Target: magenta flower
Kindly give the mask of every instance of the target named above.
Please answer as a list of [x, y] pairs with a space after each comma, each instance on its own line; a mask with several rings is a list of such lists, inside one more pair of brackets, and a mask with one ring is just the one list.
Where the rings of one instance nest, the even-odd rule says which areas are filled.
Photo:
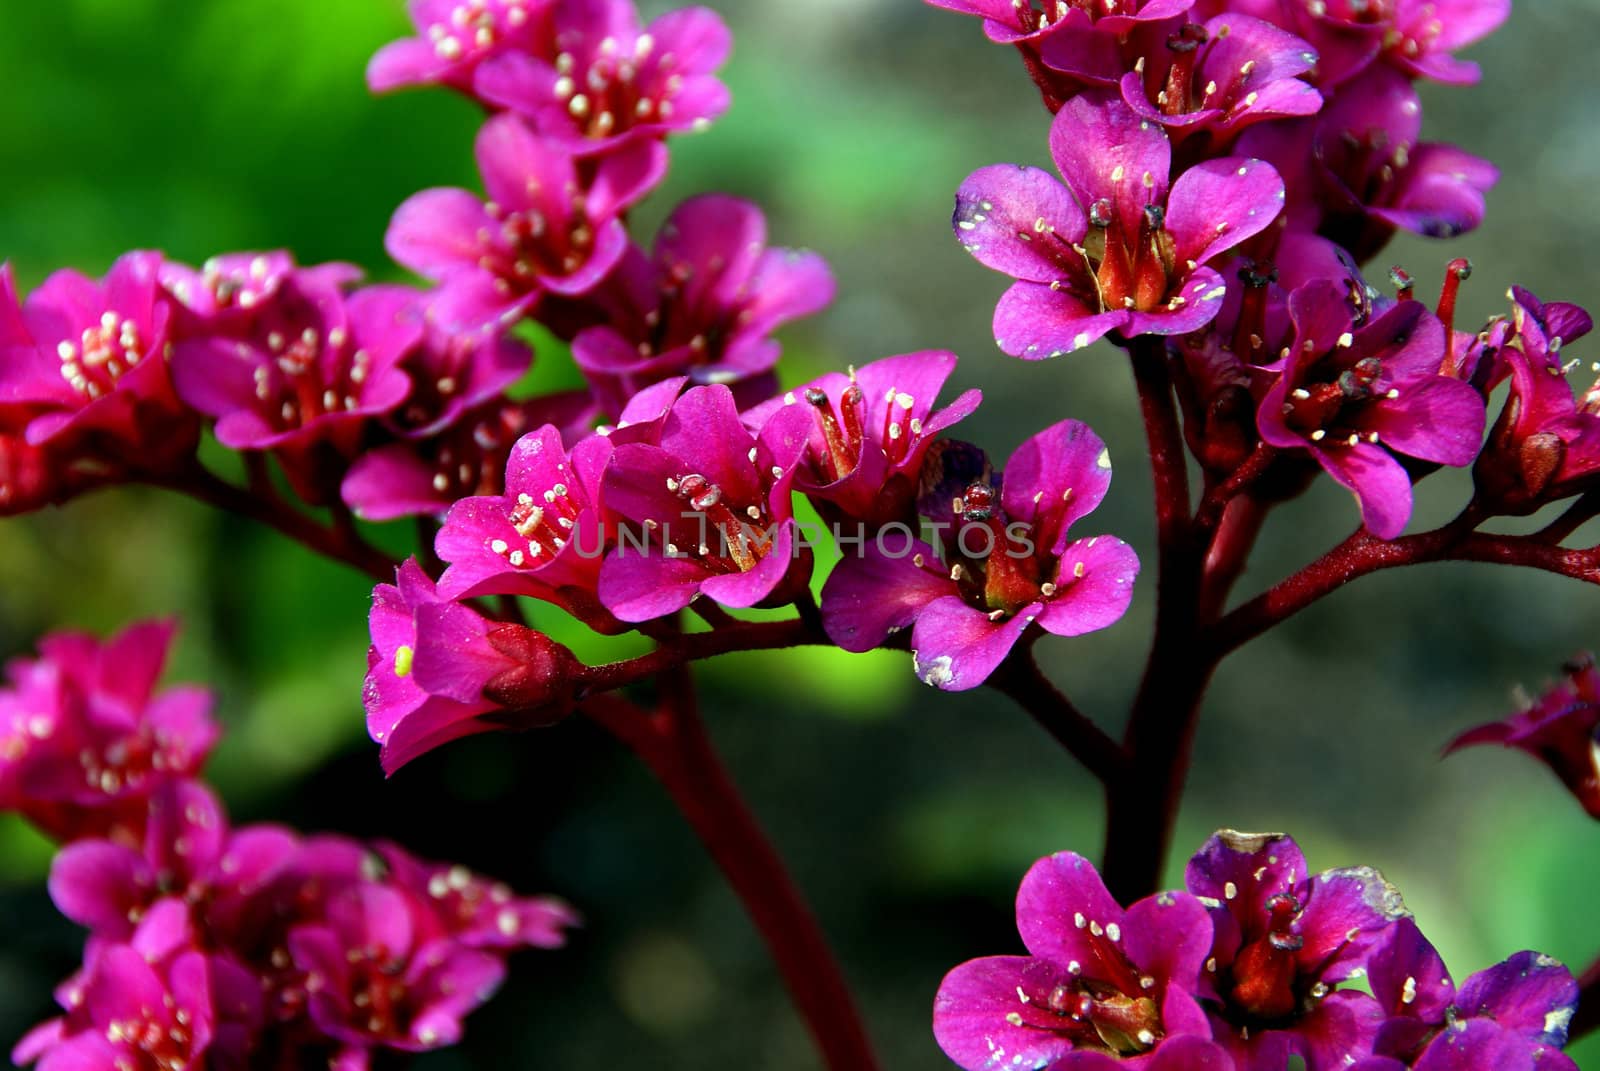
[[1510, 11], [1510, 0], [1328, 0], [1322, 3], [1284, 2], [1279, 10], [1289, 29], [1310, 41], [1322, 57], [1317, 69], [1318, 84], [1330, 90], [1365, 72], [1379, 58], [1405, 74], [1455, 85], [1476, 84], [1481, 74], [1478, 65], [1449, 55], [1488, 36], [1504, 22]]
[[[1457, 992], [1439, 955], [1410, 919], [1402, 919], [1393, 929], [1391, 938], [1369, 960], [1369, 975], [1373, 994], [1389, 1017], [1378, 1034], [1376, 1052], [1396, 1060], [1395, 1067], [1442, 1068], [1450, 1067], [1537, 1068], [1576, 1071], [1576, 1064], [1560, 1052], [1578, 999], [1578, 985], [1564, 965], [1532, 951], [1520, 952], [1495, 966], [1470, 976]], [[1378, 1071], [1384, 1064], [1374, 1061], [1366, 1070]]]
[[945, 409], [934, 411], [934, 400], [956, 365], [956, 355], [943, 351], [924, 351], [877, 360], [843, 375], [832, 373], [745, 412], [745, 423], [759, 429], [782, 407], [803, 402], [814, 410], [813, 427], [796, 485], [834, 521], [857, 520], [874, 532], [890, 522], [916, 522], [915, 502], [924, 460], [937, 435], [971, 413], [981, 400], [981, 391], [967, 390]]
[[993, 319], [997, 345], [1008, 354], [1036, 360], [1080, 349], [1114, 330], [1129, 338], [1143, 334], [1182, 334], [1200, 329], [1215, 316], [1228, 287], [1206, 263], [1265, 228], [1280, 211], [1284, 186], [1271, 166], [1237, 157], [1205, 162], [1184, 173], [1168, 190], [1171, 147], [1165, 130], [1137, 114], [1118, 98], [1086, 94], [1069, 101], [1055, 117], [1050, 138], [1052, 155], [1067, 184], [1035, 168], [999, 164], [978, 170], [965, 181], [957, 194], [954, 224], [958, 239], [981, 263], [1018, 280], [1001, 299]]
[[441, 596], [452, 599], [492, 594], [525, 595], [550, 601], [603, 624], [604, 617], [595, 595], [608, 537], [599, 507], [601, 474], [612, 453], [611, 443], [603, 436], [589, 436], [568, 452], [556, 427], [548, 425], [522, 437], [513, 448], [505, 467], [504, 494], [464, 498], [452, 506], [436, 540], [436, 551], [449, 565], [440, 581]]
[[544, 635], [522, 626], [489, 621], [468, 607], [443, 598], [413, 559], [398, 569], [397, 584], [376, 587], [370, 621], [372, 640], [363, 695], [370, 736], [380, 745], [383, 768], [389, 773], [424, 753], [463, 736], [500, 729], [529, 727], [558, 721], [571, 710], [578, 664], [569, 651]]
[[1011, 457], [1003, 481], [981, 469], [941, 483], [935, 493], [946, 530], [943, 563], [934, 548], [914, 540], [908, 528], [900, 539], [888, 530], [836, 566], [822, 592], [822, 615], [830, 639], [848, 651], [866, 651], [883, 643], [891, 633], [911, 625], [915, 670], [924, 682], [945, 690], [966, 690], [982, 684], [1032, 625], [1059, 636], [1075, 636], [1111, 626], [1126, 612], [1140, 565], [1133, 549], [1112, 536], [1071, 539], [1068, 528], [1097, 507], [1110, 484], [1111, 464], [1105, 445], [1085, 424], [1065, 420], [1028, 439]]
[[1293, 1053], [1302, 1057], [1309, 1071], [1335, 1071], [1369, 1052], [1383, 1013], [1375, 1000], [1364, 992], [1334, 987], [1361, 974], [1371, 954], [1399, 920], [1408, 916], [1398, 892], [1371, 868], [1344, 868], [1311, 875], [1294, 840], [1281, 834], [1243, 834], [1229, 830], [1216, 833], [1188, 863], [1187, 889], [1209, 906], [1217, 937], [1206, 965], [1206, 1003], [1216, 1041], [1229, 1049], [1240, 1071], [1281, 1071]]
[[75, 841], [60, 850], [52, 862], [49, 884], [51, 897], [62, 914], [90, 930], [97, 937], [127, 941], [151, 904], [168, 895], [194, 903], [207, 897], [213, 884], [225, 885], [218, 867], [228, 835], [227, 817], [216, 797], [197, 781], [168, 781], [150, 797], [142, 851], [111, 840], [87, 839]]
[[210, 258], [197, 270], [170, 260], [160, 263], [160, 282], [165, 292], [175, 301], [173, 329], [175, 341], [218, 335], [243, 338], [251, 333], [253, 323], [272, 309], [272, 301], [286, 285], [312, 293], [343, 289], [358, 283], [364, 273], [353, 265], [336, 262], [301, 268], [287, 251], [228, 253]]
[[494, 950], [504, 953], [523, 948], [557, 948], [565, 943], [565, 930], [579, 924], [579, 916], [568, 904], [551, 897], [518, 897], [505, 884], [492, 881], [459, 865], [428, 862], [417, 858], [395, 843], [381, 842], [374, 846], [388, 868], [387, 883], [411, 899], [412, 917], [423, 942], [446, 936], [467, 947]]
[[984, 18], [984, 32], [993, 41], [1004, 44], [1047, 40], [1066, 31], [1100, 31], [1102, 43], [1134, 30], [1141, 24], [1180, 15], [1193, 4], [1195, 0], [926, 0], [934, 6]]
[[658, 445], [636, 442], [617, 445], [602, 478], [606, 508], [637, 527], [624, 532], [602, 564], [598, 586], [600, 600], [619, 620], [637, 623], [677, 612], [701, 594], [727, 607], [745, 608], [789, 601], [807, 580], [812, 560], [793, 517], [792, 485], [808, 441], [811, 416], [797, 407], [781, 410], [758, 438], [742, 424], [732, 393], [723, 385], [693, 387], [677, 400], [661, 426]]
[[[1212, 934], [1206, 911], [1193, 897], [1181, 892], [1166, 892], [1142, 899], [1125, 910], [1109, 895], [1091, 862], [1066, 851], [1036, 862], [1023, 880], [1017, 896], [1017, 927], [1029, 955], [983, 957], [954, 968], [942, 982], [934, 1005], [934, 1034], [945, 1054], [967, 1071], [995, 1071], [1012, 1067], [1100, 1068], [1103, 1062], [1083, 1058], [1094, 1053], [1116, 1056], [1124, 1067], [1162, 1069], [1226, 1067], [1209, 1047], [1182, 1040], [1209, 1038], [1209, 1024], [1194, 998]], [[1214, 1061], [1188, 1064], [1162, 1054], [1170, 1048]]]
[[541, 135], [580, 155], [608, 154], [624, 143], [655, 140], [674, 132], [704, 129], [729, 107], [729, 90], [714, 75], [731, 50], [731, 37], [721, 19], [709, 8], [693, 7], [666, 12], [641, 32], [633, 0], [554, 0], [551, 9], [550, 49], [536, 53], [505, 52], [484, 62], [473, 81], [478, 97], [525, 116]]
[[495, 325], [476, 331], [452, 330], [444, 326], [460, 317], [449, 308], [449, 294], [436, 291], [430, 294], [413, 292], [412, 304], [399, 313], [400, 320], [413, 319], [422, 327], [413, 347], [398, 364], [411, 381], [411, 390], [403, 405], [389, 417], [390, 428], [397, 434], [412, 440], [429, 438], [463, 421], [464, 414], [499, 399], [503, 391], [529, 371], [535, 361], [532, 348]]
[[588, 391], [576, 391], [515, 402], [500, 398], [457, 415], [451, 425], [425, 438], [407, 439], [366, 451], [356, 459], [339, 487], [344, 502], [361, 518], [378, 521], [418, 515], [443, 515], [455, 502], [470, 496], [502, 493], [505, 465], [515, 443], [531, 428], [555, 421], [565, 438], [587, 434], [596, 414]]
[[297, 279], [282, 284], [251, 319], [247, 333], [205, 335], [177, 343], [171, 362], [180, 395], [196, 409], [215, 418], [217, 439], [232, 449], [274, 452], [298, 493], [312, 504], [325, 503], [337, 495], [338, 480], [374, 422], [397, 408], [410, 391], [410, 381], [398, 364], [417, 344], [423, 328], [411, 313], [412, 293], [402, 287], [379, 286], [360, 290], [346, 299], [338, 289]]
[[1553, 302], [1547, 305], [1527, 291], [1515, 288], [1512, 318], [1504, 333], [1513, 345], [1499, 345], [1494, 357], [1511, 376], [1510, 393], [1474, 470], [1479, 498], [1500, 514], [1524, 514], [1588, 488], [1600, 472], [1600, 391], [1592, 388], [1580, 399], [1575, 399], [1562, 357], [1563, 344], [1585, 337], [1593, 325], [1588, 313], [1578, 306]]
[[[1137, 115], [1168, 128], [1177, 136], [1195, 129], [1208, 131], [1223, 143], [1247, 125], [1270, 119], [1314, 114], [1322, 108], [1322, 95], [1302, 77], [1314, 67], [1317, 56], [1306, 42], [1266, 21], [1231, 13], [1194, 24], [1151, 23], [1139, 28], [1138, 65], [1119, 78], [1123, 100]], [[1063, 46], [1071, 42], [1067, 34], [1055, 40]], [[1042, 54], [1047, 64], [1053, 60], [1049, 47]]]
[[54, 273], [19, 306], [10, 265], [0, 265], [0, 405], [14, 414], [28, 413], [24, 440], [33, 447], [49, 443], [103, 469], [159, 473], [193, 450], [198, 437], [198, 421], [175, 394], [166, 361], [171, 313], [157, 285], [163, 261], [157, 252], [135, 252], [118, 259], [101, 283], [69, 270]]
[[137, 841], [144, 833], [146, 801], [164, 781], [196, 775], [220, 732], [210, 715], [211, 695], [203, 689], [181, 686], [154, 692], [176, 626], [170, 620], [139, 623], [103, 643], [84, 633], [58, 632], [39, 642], [39, 659], [15, 659], [5, 668], [11, 687], [0, 690], [0, 808], [18, 811], [54, 839], [68, 841], [87, 836], [113, 835]]
[[184, 904], [165, 899], [149, 912], [126, 943], [92, 945], [84, 971], [68, 989], [65, 1016], [37, 1027], [13, 1050], [13, 1060], [20, 1065], [38, 1061], [39, 1071], [167, 1071], [188, 1066], [242, 1067], [252, 1034], [261, 1026], [262, 1004], [258, 985], [248, 973], [229, 957], [198, 950]]
[[1296, 332], [1281, 377], [1262, 400], [1257, 417], [1262, 440], [1280, 449], [1303, 449], [1358, 499], [1365, 526], [1382, 539], [1396, 538], [1405, 527], [1412, 507], [1411, 477], [1393, 454], [1455, 466], [1471, 465], [1482, 441], [1485, 416], [1482, 397], [1471, 385], [1440, 372], [1447, 352], [1444, 325], [1417, 301], [1399, 302], [1362, 325], [1356, 325], [1338, 284], [1319, 282], [1298, 289], [1288, 301]]
[[815, 253], [767, 247], [766, 222], [757, 205], [724, 195], [701, 195], [681, 203], [658, 232], [652, 258], [632, 250], [597, 301], [604, 310], [604, 324], [584, 329], [573, 341], [573, 357], [608, 412], [615, 413], [636, 391], [667, 378], [688, 374], [697, 384], [741, 384], [742, 401], [752, 402], [771, 393], [770, 374], [781, 352], [771, 334], [781, 325], [820, 310], [832, 300], [835, 285], [825, 262]]
[[665, 174], [667, 158], [663, 147], [649, 141], [621, 148], [582, 168], [577, 158], [553, 142], [536, 136], [517, 116], [499, 115], [485, 122], [476, 141], [476, 155], [488, 197], [487, 203], [462, 188], [434, 188], [414, 195], [397, 209], [385, 238], [386, 247], [395, 261], [444, 286], [439, 313], [447, 313], [451, 329], [514, 321], [544, 292], [569, 296], [585, 294], [615, 267], [629, 246], [621, 212], [644, 196]]
[[1449, 54], [1484, 39], [1500, 27], [1510, 15], [1512, 0], [1396, 0], [1393, 31], [1385, 37], [1385, 59], [1412, 75], [1451, 85], [1470, 85], [1480, 81], [1481, 71], [1476, 63], [1461, 60]]
[[1600, 819], [1600, 772], [1595, 757], [1600, 754], [1600, 671], [1596, 670], [1593, 656], [1586, 655], [1563, 666], [1563, 679], [1548, 688], [1539, 698], [1508, 719], [1479, 726], [1457, 736], [1446, 748], [1446, 755], [1467, 746], [1492, 744], [1524, 751], [1550, 768], [1591, 816]]
[[1498, 170], [1489, 162], [1448, 144], [1420, 142], [1421, 106], [1416, 90], [1401, 73], [1381, 67], [1340, 92], [1320, 115], [1302, 120], [1257, 126], [1241, 137], [1237, 151], [1261, 157], [1279, 170], [1288, 188], [1287, 217], [1292, 228], [1319, 231], [1349, 249], [1359, 262], [1369, 259], [1399, 229], [1431, 237], [1450, 238], [1477, 228], [1484, 216], [1484, 195], [1498, 181]]
[[462, 1017], [491, 997], [504, 977], [504, 962], [492, 953], [465, 947], [448, 938], [424, 940], [411, 902], [397, 889], [366, 881], [330, 896], [322, 920], [295, 926], [288, 933], [288, 948], [295, 967], [304, 975], [310, 1021], [326, 1036], [357, 1052], [378, 1047], [413, 1052], [443, 1047], [459, 1041]]
[[489, 57], [511, 51], [537, 51], [549, 32], [548, 21], [552, 0], [409, 0], [407, 9], [418, 36], [386, 44], [371, 59], [365, 76], [372, 92], [383, 92], [406, 86], [442, 84], [470, 94], [477, 67]]

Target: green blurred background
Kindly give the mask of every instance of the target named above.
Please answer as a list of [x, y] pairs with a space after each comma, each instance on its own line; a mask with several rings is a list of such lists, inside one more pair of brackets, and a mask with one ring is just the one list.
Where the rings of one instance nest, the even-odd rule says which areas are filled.
[[[0, 526], [0, 655], [24, 652], [42, 630], [71, 625], [106, 631], [135, 616], [179, 614], [185, 622], [172, 678], [211, 682], [229, 731], [211, 769], [236, 816], [382, 836], [576, 902], [589, 921], [565, 952], [522, 956], [505, 993], [473, 1018], [464, 1046], [419, 1062], [427, 1068], [596, 1067], [803, 1069], [817, 1064], [750, 927], [645, 773], [588, 725], [459, 743], [384, 782], [359, 710], [368, 584], [240, 522], [164, 496], [119, 490]], [[1236, 657], [1219, 673], [1202, 730], [1172, 872], [1218, 826], [1295, 832], [1316, 867], [1370, 862], [1394, 879], [1459, 976], [1529, 946], [1584, 967], [1600, 946], [1600, 833], [1545, 772], [1517, 755], [1482, 750], [1439, 763], [1438, 746], [1456, 730], [1506, 713], [1513, 685], [1539, 686], [1568, 654], [1600, 643], [1600, 594], [1553, 578], [1481, 567], [1436, 566], [1367, 578]], [[349, 259], [391, 276], [380, 242], [390, 211], [414, 190], [473, 183], [474, 108], [440, 90], [370, 100], [361, 73], [374, 48], [406, 31], [399, 0], [51, 0], [7, 0], [0, 38], [0, 251], [29, 287], [58, 265], [100, 272], [121, 250], [155, 246], [191, 263], [223, 249], [289, 246], [305, 261]], [[976, 23], [905, 0], [723, 0], [739, 44], [728, 71], [736, 106], [710, 133], [677, 141], [671, 181], [639, 216], [644, 237], [680, 196], [715, 188], [754, 197], [768, 209], [775, 242], [820, 249], [838, 272], [840, 298], [829, 312], [788, 333], [787, 380], [905, 350], [945, 346], [966, 357], [955, 387], [982, 385], [987, 402], [962, 431], [1002, 457], [1035, 428], [1068, 415], [1090, 421], [1111, 444], [1118, 484], [1091, 524], [1149, 548], [1148, 483], [1128, 373], [1109, 348], [1032, 366], [997, 355], [987, 326], [1002, 280], [972, 263], [949, 236], [950, 195], [969, 170], [996, 160], [1043, 163], [1046, 120], [1012, 54], [984, 43]], [[711, 728], [837, 941], [891, 1068], [946, 1067], [928, 1032], [930, 1001], [944, 969], [970, 956], [1017, 950], [1009, 902], [1034, 858], [1062, 848], [1098, 852], [1101, 809], [1095, 786], [1009, 703], [989, 695], [939, 696], [917, 685], [902, 657], [810, 653], [729, 657], [704, 673]], [[1513, 280], [1549, 298], [1600, 298], [1594, 69], [1600, 13], [1598, 0], [1536, 0], [1476, 53], [1487, 75], [1474, 90], [1425, 89], [1429, 133], [1493, 158], [1506, 172], [1482, 231], [1450, 246], [1404, 240], [1385, 256], [1433, 283], [1451, 254], [1476, 260], [1462, 323], [1498, 310]], [[81, 935], [56, 916], [41, 887], [50, 848], [20, 826], [0, 821], [0, 1039], [50, 1013], [49, 987], [76, 966]], [[1052, 673], [1113, 731], [1132, 691], [1150, 626], [1152, 586], [1145, 582], [1127, 619], [1106, 634], [1040, 645]], [[1348, 498], [1326, 487], [1275, 517], [1243, 586], [1257, 590], [1345, 535], [1356, 519]], [[1449, 517], [1466, 487], [1454, 472], [1428, 481], [1419, 494], [1418, 526]], [[560, 353], [545, 353], [544, 375], [571, 380]], [[1600, 1045], [1575, 1054], [1600, 1066]]]

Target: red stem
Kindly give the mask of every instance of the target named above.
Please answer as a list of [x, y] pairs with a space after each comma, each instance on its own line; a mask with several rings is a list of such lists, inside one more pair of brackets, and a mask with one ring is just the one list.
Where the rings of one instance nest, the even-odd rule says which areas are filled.
[[731, 623], [708, 632], [664, 635], [660, 646], [648, 653], [631, 659], [585, 668], [582, 677], [586, 693], [592, 695], [611, 691], [673, 671], [689, 663], [741, 651], [769, 650], [828, 643], [826, 636], [798, 618], [773, 622], [746, 622], [728, 618]]
[[212, 506], [262, 523], [319, 554], [348, 565], [381, 582], [393, 582], [397, 563], [390, 556], [362, 539], [348, 515], [336, 516], [334, 526], [325, 526], [286, 502], [271, 489], [270, 482], [252, 481], [259, 489], [248, 490], [226, 482], [195, 461], [180, 473], [149, 481], [153, 485], [181, 493]]
[[681, 666], [669, 672], [662, 683], [669, 700], [660, 711], [647, 712], [616, 696], [599, 696], [585, 704], [584, 711], [637, 754], [657, 778], [728, 880], [765, 942], [795, 1004], [807, 1022], [828, 1067], [837, 1071], [872, 1071], [879, 1066], [841, 970], [832, 955], [825, 934], [793, 882], [782, 861], [714, 751], [688, 693], [687, 670]]
[[1203, 533], [1191, 524], [1186, 453], [1174, 402], [1164, 340], [1145, 337], [1133, 339], [1129, 345], [1153, 466], [1159, 556], [1155, 634], [1123, 743], [1129, 768], [1124, 776], [1106, 783], [1107, 827], [1102, 875], [1113, 895], [1126, 902], [1155, 890], [1169, 848], [1189, 762], [1200, 702], [1217, 660], [1207, 657], [1199, 630], [1200, 596], [1205, 557]]
[[1214, 622], [1225, 610], [1229, 593], [1243, 572], [1250, 552], [1253, 548], [1271, 506], [1248, 494], [1244, 494], [1232, 499], [1224, 510], [1205, 560], [1199, 611], [1201, 622]]
[[1434, 531], [1392, 540], [1378, 539], [1363, 528], [1318, 560], [1224, 617], [1209, 638], [1216, 657], [1223, 656], [1285, 620], [1352, 580], [1372, 573], [1396, 567], [1440, 561], [1477, 561], [1534, 568], [1600, 585], [1600, 548], [1572, 550], [1550, 545], [1537, 537], [1489, 535], [1471, 532], [1478, 519], [1469, 512], [1454, 522]]
[[1029, 649], [1019, 647], [988, 680], [989, 686], [1011, 698], [1026, 710], [1053, 738], [1082, 763], [1099, 780], [1108, 783], [1126, 773], [1127, 761], [1120, 745], [1085, 715], [1042, 673]]

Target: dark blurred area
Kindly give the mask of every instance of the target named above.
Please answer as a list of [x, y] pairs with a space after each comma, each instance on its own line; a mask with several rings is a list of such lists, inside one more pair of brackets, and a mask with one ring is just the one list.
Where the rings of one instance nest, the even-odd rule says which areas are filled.
[[[212, 684], [229, 732], [210, 770], [236, 817], [384, 837], [578, 904], [587, 922], [565, 951], [522, 955], [503, 994], [472, 1018], [462, 1047], [417, 1062], [424, 1068], [591, 1067], [806, 1069], [818, 1064], [751, 927], [645, 771], [586, 723], [455, 744], [384, 781], [360, 713], [369, 583], [244, 522], [151, 492], [115, 491], [0, 526], [0, 656], [26, 652], [42, 631], [71, 625], [106, 632], [135, 617], [178, 614], [185, 624], [171, 678]], [[1537, 689], [1573, 651], [1600, 645], [1600, 594], [1556, 578], [1487, 567], [1435, 566], [1374, 576], [1318, 606], [1225, 664], [1208, 704], [1171, 872], [1217, 826], [1294, 832], [1315, 867], [1371, 863], [1394, 879], [1458, 977], [1530, 946], [1583, 968], [1600, 948], [1600, 829], [1531, 761], [1484, 749], [1439, 762], [1439, 746], [1459, 729], [1509, 713], [1514, 685]], [[305, 262], [343, 258], [396, 277], [381, 248], [388, 215], [412, 191], [439, 184], [474, 185], [475, 108], [441, 90], [370, 99], [361, 76], [369, 54], [407, 29], [399, 0], [8, 1], [0, 57], [8, 88], [0, 114], [0, 249], [27, 288], [61, 265], [99, 273], [124, 249], [156, 247], [193, 263], [218, 250], [288, 246]], [[908, 349], [951, 348], [965, 358], [952, 390], [981, 385], [987, 400], [959, 432], [1002, 457], [1037, 428], [1070, 415], [1090, 422], [1110, 444], [1118, 481], [1090, 527], [1151, 547], [1148, 473], [1126, 364], [1109, 347], [1030, 365], [997, 354], [988, 324], [1003, 281], [965, 256], [948, 231], [951, 194], [969, 170], [995, 161], [1044, 162], [1047, 119], [1013, 54], [984, 41], [977, 23], [906, 0], [722, 0], [736, 37], [733, 111], [707, 134], [676, 140], [670, 184], [638, 214], [641, 240], [679, 197], [713, 188], [753, 197], [768, 211], [774, 242], [819, 249], [837, 270], [840, 297], [832, 310], [786, 335], [786, 382]], [[1009, 702], [984, 692], [954, 697], [922, 689], [901, 656], [811, 652], [730, 656], [701, 675], [710, 728], [837, 943], [890, 1068], [946, 1067], [928, 1029], [932, 996], [945, 969], [975, 955], [1019, 951], [1009, 901], [1032, 860], [1063, 848], [1098, 854], [1102, 811], [1096, 786]], [[1600, 44], [1598, 0], [1536, 0], [1472, 55], [1486, 68], [1476, 89], [1426, 88], [1426, 134], [1492, 158], [1505, 172], [1482, 231], [1451, 244], [1399, 241], [1374, 267], [1402, 263], [1431, 289], [1451, 255], [1475, 260], [1461, 324], [1498, 312], [1513, 281], [1549, 299], [1600, 300], [1594, 57]], [[0, 1037], [9, 1042], [51, 1011], [50, 988], [77, 965], [82, 935], [53, 911], [42, 886], [51, 848], [18, 824], [0, 822]], [[1109, 632], [1039, 648], [1078, 704], [1114, 729], [1136, 682], [1149, 632], [1154, 575], [1146, 575], [1131, 614]], [[1257, 591], [1347, 535], [1357, 511], [1337, 488], [1325, 487], [1274, 515], [1242, 588]], [[1459, 472], [1423, 484], [1414, 530], [1449, 518], [1467, 494]], [[1574, 1052], [1600, 1066], [1600, 1045]], [[408, 526], [382, 537], [405, 546]]]

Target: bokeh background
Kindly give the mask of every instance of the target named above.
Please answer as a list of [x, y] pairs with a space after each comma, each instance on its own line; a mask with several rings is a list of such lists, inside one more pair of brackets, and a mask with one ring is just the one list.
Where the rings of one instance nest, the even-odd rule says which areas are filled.
[[[136, 616], [179, 614], [185, 624], [171, 678], [212, 683], [229, 730], [211, 769], [236, 818], [384, 836], [577, 903], [588, 921], [565, 951], [521, 957], [504, 994], [473, 1018], [462, 1047], [418, 1061], [423, 1068], [590, 1067], [805, 1069], [817, 1064], [750, 927], [656, 787], [633, 761], [583, 722], [521, 737], [467, 740], [384, 781], [361, 722], [368, 583], [242, 522], [154, 493], [114, 491], [0, 527], [0, 656], [26, 651], [41, 631], [69, 625], [107, 631]], [[1506, 713], [1514, 686], [1536, 688], [1573, 652], [1600, 644], [1600, 592], [1548, 577], [1480, 567], [1437, 566], [1369, 577], [1226, 663], [1208, 703], [1172, 871], [1217, 826], [1293, 831], [1315, 866], [1377, 864], [1397, 883], [1458, 976], [1531, 946], [1583, 967], [1600, 948], [1600, 833], [1544, 771], [1517, 755], [1480, 750], [1440, 763], [1437, 749], [1456, 730]], [[406, 29], [399, 0], [51, 0], [6, 0], [0, 39], [0, 251], [29, 287], [58, 265], [99, 272], [123, 249], [155, 246], [192, 263], [223, 249], [289, 246], [305, 261], [348, 258], [390, 278], [380, 238], [394, 205], [424, 186], [473, 183], [474, 108], [438, 90], [370, 100], [361, 79], [367, 56]], [[786, 335], [788, 381], [894, 352], [944, 346], [965, 356], [956, 387], [982, 386], [987, 401], [962, 431], [1002, 457], [1038, 426], [1070, 415], [1091, 422], [1111, 444], [1118, 481], [1092, 524], [1149, 548], [1148, 480], [1126, 364], [1104, 347], [1053, 363], [1021, 364], [995, 353], [987, 324], [1002, 282], [966, 257], [948, 232], [951, 193], [971, 168], [997, 161], [1045, 163], [1046, 119], [1012, 53], [986, 44], [976, 23], [905, 0], [720, 0], [739, 43], [728, 70], [736, 107], [709, 134], [677, 140], [670, 184], [638, 216], [643, 237], [680, 196], [715, 188], [754, 197], [768, 209], [774, 241], [822, 250], [837, 271], [840, 297], [830, 311]], [[1102, 806], [1090, 780], [1004, 699], [923, 690], [901, 657], [810, 653], [729, 657], [703, 674], [711, 729], [837, 942], [890, 1068], [947, 1067], [929, 1035], [929, 1006], [943, 971], [972, 955], [1017, 951], [1009, 901], [1034, 858], [1062, 848], [1098, 852]], [[1403, 240], [1384, 256], [1433, 284], [1451, 254], [1476, 260], [1462, 323], [1496, 312], [1513, 280], [1549, 298], [1600, 300], [1599, 136], [1593, 117], [1600, 6], [1596, 0], [1520, 2], [1508, 28], [1474, 53], [1487, 75], [1473, 90], [1424, 89], [1429, 133], [1493, 158], [1505, 171], [1483, 230], [1450, 246]], [[51, 1010], [48, 990], [77, 964], [81, 935], [52, 909], [42, 885], [51, 849], [23, 826], [0, 819], [0, 1038], [12, 1039]], [[1103, 635], [1040, 645], [1052, 674], [1115, 731], [1147, 643], [1153, 590], [1145, 583], [1128, 618]], [[1257, 590], [1344, 536], [1356, 520], [1348, 498], [1326, 487], [1275, 516], [1243, 587]], [[1444, 520], [1463, 499], [1465, 483], [1448, 473], [1423, 486], [1416, 524]], [[540, 358], [551, 383], [573, 378], [552, 347]], [[1575, 1055], [1600, 1067], [1600, 1045]]]

